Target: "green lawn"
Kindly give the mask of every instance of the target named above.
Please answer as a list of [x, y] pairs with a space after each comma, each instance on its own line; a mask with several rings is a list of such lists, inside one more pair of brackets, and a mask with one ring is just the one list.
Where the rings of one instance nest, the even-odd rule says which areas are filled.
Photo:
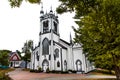
[[14, 70], [14, 69], [9, 68], [7, 69], [0, 69], [0, 80], [13, 80], [11, 79], [10, 78], [7, 74], [6, 76], [6, 73]]
[[73, 79], [76, 80], [117, 80], [115, 79]]
[[113, 71], [111, 71], [111, 74], [109, 70], [103, 69], [97, 69], [95, 70], [90, 72], [87, 74], [99, 75], [115, 75], [115, 72]]

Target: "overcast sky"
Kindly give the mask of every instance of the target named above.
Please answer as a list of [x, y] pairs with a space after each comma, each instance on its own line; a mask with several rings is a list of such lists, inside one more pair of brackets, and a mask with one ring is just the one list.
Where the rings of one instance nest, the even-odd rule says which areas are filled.
[[[21, 51], [21, 49], [26, 41], [29, 40], [33, 40], [36, 45], [38, 44], [39, 36], [40, 27], [40, 23], [39, 21], [41, 5], [35, 4], [31, 4], [24, 2], [22, 4], [20, 8], [11, 8], [8, 2], [8, 0], [0, 0], [0, 50], [2, 49], [6, 49], [14, 51], [19, 50]], [[59, 15], [59, 25], [60, 37], [65, 40], [68, 41], [69, 41], [69, 36], [71, 31], [72, 38], [73, 36], [74, 38], [74, 33], [71, 26], [77, 26], [72, 18], [75, 15], [72, 13], [64, 13], [66, 14]], [[51, 5], [54, 12], [55, 11], [57, 6], [60, 4], [57, 0], [42, 0], [43, 4], [43, 8], [45, 12], [49, 12]]]

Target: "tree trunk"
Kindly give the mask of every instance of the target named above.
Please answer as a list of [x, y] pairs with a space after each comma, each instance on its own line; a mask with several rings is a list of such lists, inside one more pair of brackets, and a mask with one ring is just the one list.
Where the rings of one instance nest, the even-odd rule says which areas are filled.
[[120, 80], [120, 67], [116, 66], [115, 67], [115, 72], [117, 80]]
[[27, 61], [25, 61], [25, 67], [27, 70]]
[[112, 74], [112, 70], [110, 68], [109, 73], [110, 74]]

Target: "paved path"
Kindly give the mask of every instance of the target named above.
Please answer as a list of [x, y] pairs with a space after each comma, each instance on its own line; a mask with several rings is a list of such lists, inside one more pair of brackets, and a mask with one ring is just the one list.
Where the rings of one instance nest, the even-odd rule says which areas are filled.
[[80, 79], [78, 80], [85, 78], [115, 78], [115, 76], [105, 76], [93, 75], [79, 74], [60, 74], [46, 73], [31, 73], [28, 71], [23, 71], [19, 68], [14, 71], [8, 73], [10, 77], [14, 80], [74, 80], [78, 79], [76, 80]]

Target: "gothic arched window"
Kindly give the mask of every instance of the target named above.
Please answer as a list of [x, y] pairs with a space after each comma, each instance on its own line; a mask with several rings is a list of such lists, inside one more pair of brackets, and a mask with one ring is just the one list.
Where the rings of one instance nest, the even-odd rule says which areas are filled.
[[43, 24], [43, 32], [47, 32], [48, 30], [49, 21], [47, 20], [48, 21], [44, 21]]
[[44, 55], [48, 55], [49, 53], [49, 40], [46, 38], [45, 38], [42, 43], [43, 47], [42, 46], [43, 50], [42, 48], [42, 54]]
[[58, 60], [57, 65], [57, 67], [60, 67], [60, 62]]
[[37, 50], [36, 54], [36, 58], [38, 62], [39, 60], [39, 55]]
[[54, 53], [55, 51], [55, 55], [58, 59], [59, 55], [59, 49], [57, 49], [59, 48], [55, 49]]
[[54, 22], [54, 30], [57, 34], [57, 24], [58, 23]]

